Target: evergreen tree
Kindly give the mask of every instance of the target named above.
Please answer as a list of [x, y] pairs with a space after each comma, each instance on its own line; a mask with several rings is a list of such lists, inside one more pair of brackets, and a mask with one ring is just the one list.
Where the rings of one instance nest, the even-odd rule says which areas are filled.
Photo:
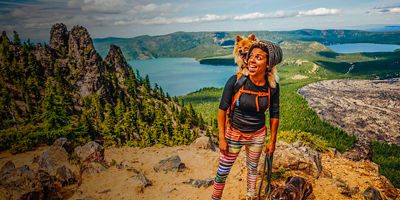
[[116, 144], [116, 136], [114, 132], [114, 127], [116, 123], [116, 119], [114, 111], [112, 107], [109, 103], [106, 103], [105, 109], [106, 113], [106, 115], [103, 123], [102, 124], [102, 130], [104, 141], [104, 145], [106, 146], [110, 146]]
[[203, 130], [205, 129], [205, 125], [204, 127], [205, 122], [202, 116], [202, 114], [199, 114], [199, 118], [198, 123], [200, 129]]
[[119, 98], [117, 100], [117, 104], [115, 108], [116, 120], [118, 121], [122, 120], [123, 116], [125, 112], [125, 106]]
[[149, 92], [151, 88], [150, 79], [149, 81], [149, 77], [147, 74], [143, 82], [143, 85]]
[[42, 113], [41, 115], [43, 119], [44, 125], [44, 127], [48, 130], [58, 129], [68, 124], [69, 122], [69, 116], [67, 104], [63, 101], [63, 96], [60, 96], [62, 95], [56, 93], [56, 89], [54, 85], [50, 79], [46, 84], [46, 93], [44, 97], [43, 96], [42, 107]]
[[13, 31], [14, 35], [14, 42], [13, 43], [17, 45], [21, 45], [21, 41], [17, 32], [15, 31]]

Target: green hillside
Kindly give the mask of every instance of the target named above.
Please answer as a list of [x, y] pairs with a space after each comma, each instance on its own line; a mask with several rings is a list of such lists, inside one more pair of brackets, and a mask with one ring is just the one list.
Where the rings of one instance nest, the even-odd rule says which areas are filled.
[[111, 43], [121, 47], [127, 59], [145, 59], [161, 57], [193, 57], [197, 59], [219, 55], [231, 55], [232, 49], [219, 46], [225, 41], [234, 40], [237, 35], [247, 36], [254, 32], [259, 39], [266, 39], [276, 42], [280, 42], [286, 40], [313, 41], [319, 42], [323, 44], [346, 43], [373, 43], [400, 44], [400, 32], [371, 32], [355, 30], [321, 30], [303, 29], [305, 30], [287, 31], [257, 31], [235, 32], [179, 32], [158, 36], [140, 36], [132, 38], [111, 38], [95, 39], [94, 42], [96, 48], [103, 57], [107, 54], [107, 48]]

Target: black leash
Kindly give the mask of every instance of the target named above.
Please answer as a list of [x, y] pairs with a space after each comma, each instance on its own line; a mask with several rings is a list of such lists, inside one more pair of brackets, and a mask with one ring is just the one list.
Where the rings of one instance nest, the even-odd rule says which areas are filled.
[[273, 153], [270, 157], [269, 154], [269, 152], [266, 152], [266, 155], [264, 160], [264, 164], [262, 177], [259, 189], [258, 195], [258, 199], [261, 200], [261, 192], [264, 179], [265, 172], [267, 163], [268, 163], [267, 174], [267, 185], [265, 189], [264, 194], [265, 196], [267, 193], [267, 199], [269, 198], [271, 191], [271, 181], [272, 171]]

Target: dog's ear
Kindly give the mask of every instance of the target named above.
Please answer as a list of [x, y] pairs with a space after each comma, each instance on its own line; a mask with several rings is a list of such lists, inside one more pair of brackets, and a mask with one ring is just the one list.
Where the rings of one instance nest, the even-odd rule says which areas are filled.
[[251, 34], [250, 36], [249, 34], [248, 40], [254, 41], [258, 40], [257, 39], [255, 34]]
[[242, 40], [244, 39], [240, 36], [238, 34], [236, 37], [236, 43], [241, 41]]

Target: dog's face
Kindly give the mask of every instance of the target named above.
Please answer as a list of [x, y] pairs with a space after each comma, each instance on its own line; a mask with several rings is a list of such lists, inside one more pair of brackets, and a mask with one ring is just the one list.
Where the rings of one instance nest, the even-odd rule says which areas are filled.
[[276, 188], [271, 192], [270, 197], [271, 200], [298, 200], [296, 192], [289, 189], [289, 188], [285, 186], [281, 186]]
[[240, 36], [236, 36], [236, 40], [234, 48], [234, 52], [235, 62], [239, 65], [243, 65], [245, 61], [247, 54], [248, 51], [253, 43], [253, 42], [257, 41], [256, 35], [252, 34], [246, 39]]

